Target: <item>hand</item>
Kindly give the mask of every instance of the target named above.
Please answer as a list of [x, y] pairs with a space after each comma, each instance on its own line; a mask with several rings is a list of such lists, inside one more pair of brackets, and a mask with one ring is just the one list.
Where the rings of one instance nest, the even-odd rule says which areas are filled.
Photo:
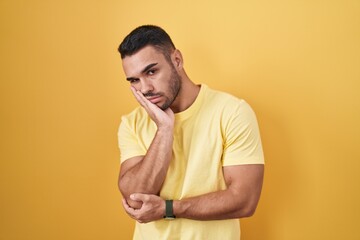
[[159, 196], [155, 195], [137, 193], [131, 195], [130, 198], [134, 201], [142, 202], [143, 203], [141, 208], [139, 209], [134, 209], [129, 206], [125, 199], [122, 200], [123, 206], [128, 215], [140, 223], [146, 223], [157, 220], [162, 219], [163, 219], [165, 212], [165, 201], [161, 198]]
[[132, 93], [133, 93], [136, 99], [139, 103], [146, 111], [149, 115], [152, 120], [154, 121], [158, 128], [159, 129], [164, 127], [167, 131], [169, 127], [173, 128], [174, 124], [174, 119], [175, 119], [173, 111], [169, 108], [165, 110], [160, 109], [156, 104], [154, 104], [147, 99], [146, 98], [142, 93], [131, 86]]

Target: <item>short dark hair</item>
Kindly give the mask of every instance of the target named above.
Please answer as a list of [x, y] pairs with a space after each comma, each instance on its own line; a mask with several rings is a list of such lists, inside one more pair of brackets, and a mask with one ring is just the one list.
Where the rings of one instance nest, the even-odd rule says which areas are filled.
[[126, 36], [120, 45], [118, 49], [123, 60], [127, 56], [131, 56], [141, 49], [147, 46], [153, 46], [157, 49], [163, 53], [167, 60], [170, 60], [170, 55], [171, 51], [175, 49], [175, 46], [172, 41], [169, 35], [161, 28], [157, 26], [151, 25], [144, 25], [136, 28]]

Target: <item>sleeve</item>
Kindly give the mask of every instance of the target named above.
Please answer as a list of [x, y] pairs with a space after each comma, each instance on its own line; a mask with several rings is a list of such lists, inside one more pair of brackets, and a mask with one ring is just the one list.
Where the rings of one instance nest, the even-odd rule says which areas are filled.
[[128, 120], [124, 117], [123, 118], [122, 116], [120, 125], [118, 131], [118, 143], [120, 151], [120, 159], [121, 163], [122, 163], [128, 159], [137, 156], [145, 155], [146, 154], [146, 150], [141, 147], [139, 143], [138, 138], [135, 133], [135, 128], [131, 126]]
[[257, 120], [255, 114], [251, 108], [244, 100], [240, 100], [239, 104], [231, 110], [233, 111], [227, 115], [223, 132], [225, 133], [224, 142], [224, 149], [222, 161], [223, 166], [239, 165], [246, 164], [264, 164], [264, 159], [263, 152], [259, 130]]

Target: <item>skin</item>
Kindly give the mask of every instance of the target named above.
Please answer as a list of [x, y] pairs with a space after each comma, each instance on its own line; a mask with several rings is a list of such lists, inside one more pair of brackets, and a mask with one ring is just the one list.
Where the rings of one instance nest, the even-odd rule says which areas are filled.
[[[136, 156], [122, 163], [119, 176], [119, 188], [123, 196], [123, 207], [130, 216], [141, 223], [145, 223], [162, 219], [165, 211], [165, 201], [158, 196], [163, 183], [171, 160], [174, 122], [174, 113], [186, 110], [195, 100], [199, 92], [200, 88], [189, 79], [183, 67], [183, 59], [179, 50], [171, 50], [171, 61], [167, 61], [163, 54], [151, 46], [147, 46], [132, 55], [124, 58], [122, 64], [127, 79], [131, 85], [131, 90], [139, 104], [145, 109], [157, 126], [157, 130], [153, 140], [145, 156]], [[223, 167], [224, 178], [227, 185], [227, 189], [186, 199], [174, 200], [173, 206], [175, 217], [186, 218], [198, 220], [215, 220], [247, 217], [252, 215], [256, 208], [261, 192], [264, 171], [264, 167], [261, 163], [254, 165], [243, 165]]]

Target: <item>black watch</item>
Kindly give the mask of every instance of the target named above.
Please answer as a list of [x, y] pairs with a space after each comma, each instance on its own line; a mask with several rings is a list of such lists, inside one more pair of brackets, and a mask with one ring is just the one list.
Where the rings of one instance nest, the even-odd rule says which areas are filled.
[[175, 219], [176, 218], [174, 214], [173, 213], [173, 200], [165, 200], [165, 214], [164, 219], [171, 220]]

